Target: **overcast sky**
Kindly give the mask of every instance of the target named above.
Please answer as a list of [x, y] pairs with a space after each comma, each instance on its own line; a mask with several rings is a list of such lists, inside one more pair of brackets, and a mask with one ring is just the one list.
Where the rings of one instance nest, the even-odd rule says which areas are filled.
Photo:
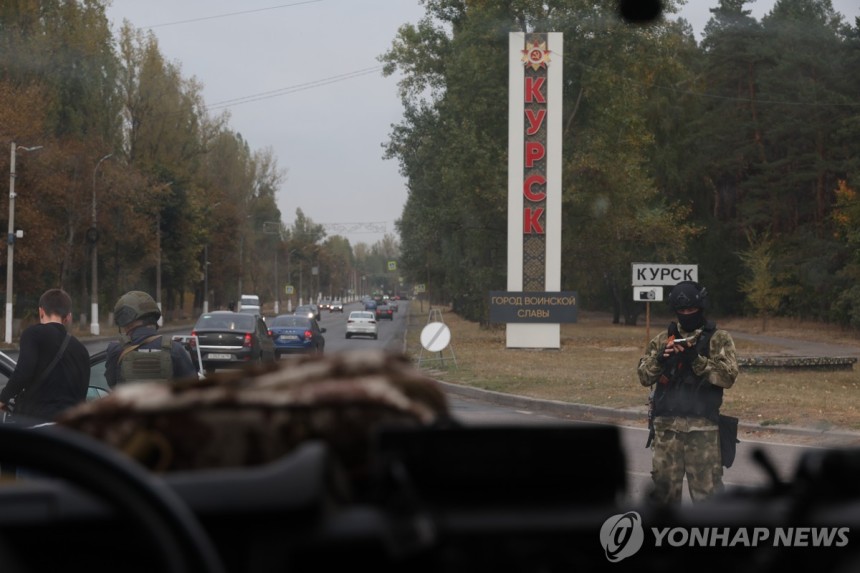
[[[285, 226], [292, 226], [297, 208], [316, 223], [347, 226], [347, 230], [330, 227], [328, 235], [344, 234], [352, 244], [377, 242], [385, 233], [366, 231], [378, 228], [395, 235], [394, 222], [400, 215], [408, 193], [395, 160], [382, 160], [384, 142], [388, 139], [392, 124], [400, 122], [402, 110], [397, 93], [395, 77], [383, 78], [377, 57], [389, 49], [400, 25], [418, 22], [425, 10], [416, 0], [194, 0], [114, 0], [107, 13], [116, 35], [124, 18], [135, 27], [153, 31], [165, 58], [181, 66], [183, 78], [195, 77], [203, 86], [203, 96], [213, 115], [229, 109], [231, 128], [240, 133], [254, 151], [271, 148], [286, 177], [277, 198]], [[716, 0], [692, 0], [683, 14], [700, 33]], [[860, 14], [859, 0], [834, 0], [834, 7], [852, 18]], [[760, 0], [750, 5], [758, 18], [772, 6], [772, 0]]]

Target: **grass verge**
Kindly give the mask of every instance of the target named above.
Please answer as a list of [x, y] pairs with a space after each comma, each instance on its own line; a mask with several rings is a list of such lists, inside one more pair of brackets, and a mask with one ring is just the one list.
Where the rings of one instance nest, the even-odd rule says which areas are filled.
[[[407, 353], [440, 380], [509, 394], [620, 409], [646, 409], [649, 389], [640, 385], [636, 373], [636, 366], [650, 336], [656, 335], [655, 327], [614, 325], [607, 314], [580, 312], [577, 323], [561, 325], [561, 349], [508, 349], [505, 345], [505, 325], [482, 327], [478, 324], [464, 320], [447, 308], [434, 306], [451, 332], [451, 343], [440, 353], [430, 353], [421, 347], [420, 334], [430, 315], [426, 303], [412, 302], [409, 306], [409, 327], [407, 335]], [[734, 386], [725, 392], [722, 412], [766, 429], [776, 425], [790, 425], [819, 430], [860, 430], [860, 374], [855, 370], [742, 370]], [[780, 347], [736, 340], [739, 357], [778, 352]], [[759, 333], [759, 322], [736, 320], [719, 321], [730, 333], [735, 329]], [[766, 332], [774, 336], [809, 335], [810, 325], [801, 330], [790, 326], [775, 324]]]

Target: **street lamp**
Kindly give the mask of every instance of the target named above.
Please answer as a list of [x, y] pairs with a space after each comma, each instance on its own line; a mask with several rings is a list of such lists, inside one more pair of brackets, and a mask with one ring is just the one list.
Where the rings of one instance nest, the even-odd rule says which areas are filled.
[[7, 274], [5, 316], [5, 343], [12, 343], [13, 295], [13, 266], [14, 244], [16, 237], [21, 235], [15, 233], [14, 226], [15, 183], [16, 173], [15, 169], [16, 157], [17, 150], [31, 151], [38, 150], [43, 146], [25, 147], [17, 147], [15, 142], [11, 142], [10, 163], [9, 206], [9, 212], [7, 242], [8, 242], [7, 253]]
[[91, 228], [89, 234], [89, 239], [92, 243], [92, 282], [91, 305], [91, 326], [90, 330], [92, 335], [99, 335], [100, 331], [98, 316], [98, 279], [97, 275], [98, 257], [98, 241], [96, 195], [96, 177], [98, 169], [104, 161], [113, 156], [112, 153], [104, 156], [97, 162], [93, 170], [92, 191], [92, 215]]

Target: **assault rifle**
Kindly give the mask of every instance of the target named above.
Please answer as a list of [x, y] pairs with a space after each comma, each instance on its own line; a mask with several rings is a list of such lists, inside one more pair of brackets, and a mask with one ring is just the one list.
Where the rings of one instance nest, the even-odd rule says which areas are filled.
[[654, 437], [655, 433], [654, 422], [654, 399], [655, 391], [652, 389], [649, 395], [648, 404], [648, 427], [649, 431], [648, 436], [646, 443], [646, 449], [651, 447]]
[[[663, 363], [663, 369], [658, 380], [657, 384], [666, 384], [671, 379], [678, 364], [679, 357], [676, 353]], [[654, 438], [655, 432], [654, 425], [655, 409], [654, 405], [655, 395], [655, 390], [653, 387], [649, 395], [648, 424], [649, 432], [645, 447], [650, 448]], [[667, 343], [687, 344], [697, 339], [697, 337], [681, 338], [676, 322], [671, 322], [668, 327], [668, 334]]]

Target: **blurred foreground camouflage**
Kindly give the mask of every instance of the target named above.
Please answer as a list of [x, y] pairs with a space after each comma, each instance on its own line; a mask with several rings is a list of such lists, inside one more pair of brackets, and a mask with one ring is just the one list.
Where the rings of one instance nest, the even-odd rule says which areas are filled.
[[447, 400], [435, 381], [419, 372], [406, 357], [382, 351], [365, 351], [302, 356], [269, 367], [216, 373], [202, 380], [188, 379], [169, 384], [157, 382], [122, 385], [104, 399], [89, 402], [69, 411], [57, 422], [113, 445], [155, 472], [251, 466], [277, 460], [307, 440], [320, 439], [328, 443], [351, 478], [360, 480], [368, 469], [374, 431], [382, 427], [419, 427], [450, 421]]

